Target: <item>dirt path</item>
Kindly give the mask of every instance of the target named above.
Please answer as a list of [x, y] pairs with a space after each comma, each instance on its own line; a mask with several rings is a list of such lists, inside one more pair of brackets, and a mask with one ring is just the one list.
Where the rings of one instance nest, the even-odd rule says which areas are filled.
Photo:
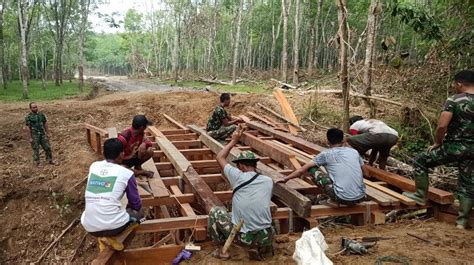
[[119, 76], [107, 77], [102, 76], [98, 77], [92, 77], [99, 80], [103, 80], [105, 85], [107, 86], [109, 90], [114, 91], [121, 91], [134, 92], [147, 91], [164, 92], [168, 92], [175, 91], [173, 92], [184, 91], [190, 91], [190, 88], [185, 88], [176, 86], [172, 86], [165, 84], [157, 84], [149, 82], [133, 79], [129, 79], [125, 76]]

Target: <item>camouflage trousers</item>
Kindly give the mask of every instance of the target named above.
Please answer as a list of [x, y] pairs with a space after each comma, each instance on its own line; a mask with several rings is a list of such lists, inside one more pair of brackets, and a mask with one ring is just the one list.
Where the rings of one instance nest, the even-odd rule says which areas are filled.
[[[227, 212], [226, 208], [220, 207], [213, 207], [209, 213], [208, 224], [208, 233], [211, 239], [219, 244], [223, 244], [226, 240], [230, 234], [233, 227], [231, 220], [231, 214]], [[238, 233], [233, 241], [239, 244], [243, 245], [247, 247], [267, 247], [272, 245], [273, 236], [274, 232], [272, 227], [256, 231], [251, 231], [244, 233]]]
[[458, 185], [458, 195], [467, 198], [474, 199], [474, 143], [456, 142], [445, 142], [442, 146], [429, 152], [422, 153], [417, 158], [414, 164], [414, 176], [415, 180], [424, 179], [428, 179], [428, 169], [431, 168], [442, 165], [450, 164], [454, 164], [459, 168]]
[[32, 137], [32, 143], [31, 143], [33, 151], [33, 161], [37, 162], [39, 161], [39, 157], [40, 147], [42, 147], [45, 152], [47, 161], [51, 161], [52, 159], [52, 153], [48, 138], [45, 134], [33, 134]]
[[219, 128], [220, 129], [208, 131], [209, 136], [217, 140], [225, 140], [226, 138], [231, 136], [232, 134], [236, 129], [237, 128], [236, 125], [224, 126], [224, 125]]
[[360, 199], [355, 201], [349, 201], [339, 198], [335, 193], [333, 183], [329, 176], [318, 170], [314, 173], [314, 181], [316, 185], [322, 189], [322, 193], [328, 197], [333, 201], [337, 202], [341, 204], [348, 205], [348, 206], [357, 204], [358, 203], [365, 200], [365, 198]]

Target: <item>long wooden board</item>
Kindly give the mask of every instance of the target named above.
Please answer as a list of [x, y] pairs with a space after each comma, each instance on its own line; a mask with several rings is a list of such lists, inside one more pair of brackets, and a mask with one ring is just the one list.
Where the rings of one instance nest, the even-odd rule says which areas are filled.
[[365, 182], [366, 186], [371, 187], [375, 189], [379, 190], [395, 198], [396, 198], [402, 203], [406, 205], [416, 205], [416, 201], [413, 200], [401, 194], [387, 188], [371, 181], [366, 179], [364, 179], [364, 184]]
[[172, 261], [179, 253], [184, 247], [180, 245], [167, 245], [162, 247], [154, 248], [150, 248], [128, 249], [123, 251], [119, 253], [118, 258], [122, 264], [148, 264], [167, 265], [172, 263]]
[[[284, 116], [294, 124], [299, 126], [298, 120], [297, 119], [292, 109], [283, 93], [280, 88], [275, 88], [273, 92], [273, 93], [275, 97], [278, 101], [281, 107]], [[289, 127], [290, 133], [296, 135], [297, 133], [297, 127], [293, 126], [294, 125], [289, 125]]]
[[142, 168], [153, 172], [153, 178], [149, 178], [148, 181], [149, 184], [154, 197], [165, 197], [169, 196], [169, 192], [162, 180], [154, 163], [152, 158], [151, 158], [142, 164]]
[[178, 122], [174, 119], [166, 114], [163, 114], [164, 117], [171, 123], [179, 129], [187, 129], [184, 125]]
[[191, 164], [167, 138], [154, 126], [150, 126], [149, 129], [151, 133], [155, 136], [157, 143], [162, 151], [165, 152], [166, 156], [174, 166], [179, 175], [183, 177], [187, 183], [191, 185], [201, 206], [204, 208], [207, 213], [215, 206], [224, 206], [224, 205], [213, 192], [207, 184], [201, 179], [196, 171]]
[[[290, 188], [287, 184], [277, 183], [279, 184], [274, 184], [273, 194], [278, 197], [291, 208], [301, 217], [308, 217], [310, 213], [311, 201], [306, 197], [301, 194], [295, 190]], [[210, 149], [215, 153], [217, 153], [224, 148], [220, 143], [211, 137], [202, 129], [195, 125], [189, 125], [188, 127], [193, 131], [200, 135], [199, 139]], [[274, 182], [284, 177], [285, 176], [281, 174], [262, 163], [258, 163], [257, 168], [264, 174], [272, 178]], [[233, 148], [230, 155], [229, 154], [228, 160], [232, 160], [237, 158], [239, 154], [239, 150], [237, 148]]]

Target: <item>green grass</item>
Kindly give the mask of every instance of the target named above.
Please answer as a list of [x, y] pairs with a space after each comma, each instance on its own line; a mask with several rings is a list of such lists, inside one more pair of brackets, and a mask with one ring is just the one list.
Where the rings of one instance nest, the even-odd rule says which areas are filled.
[[212, 89], [216, 90], [220, 92], [227, 92], [232, 93], [238, 92], [243, 93], [241, 92], [250, 93], [268, 93], [272, 91], [266, 89], [263, 85], [257, 84], [242, 84], [230, 85], [210, 84], [203, 82], [191, 80], [186, 80], [178, 81], [177, 83], [172, 80], [163, 80], [158, 82], [160, 83], [175, 86], [194, 88], [202, 89], [209, 86]]
[[[72, 82], [65, 80], [60, 87], [55, 86], [54, 81], [50, 81], [46, 83], [46, 89], [43, 90], [41, 81], [34, 80], [30, 80], [29, 91], [29, 99], [22, 99], [23, 87], [21, 81], [16, 80], [9, 83], [7, 89], [0, 88], [0, 101], [43, 101], [59, 99], [81, 95], [79, 91], [78, 82], [75, 80]], [[90, 88], [87, 84], [82, 95], [88, 94]]]

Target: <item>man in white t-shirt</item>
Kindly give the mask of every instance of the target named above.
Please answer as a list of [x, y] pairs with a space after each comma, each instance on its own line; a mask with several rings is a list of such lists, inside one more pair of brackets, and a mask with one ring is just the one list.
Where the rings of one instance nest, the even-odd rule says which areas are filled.
[[[123, 145], [119, 139], [112, 138], [105, 141], [103, 147], [105, 160], [95, 162], [90, 166], [85, 194], [85, 209], [81, 217], [81, 223], [86, 231], [98, 238], [99, 244], [101, 251], [108, 245], [117, 250], [123, 250], [124, 246], [114, 238], [131, 226], [135, 226], [143, 215], [140, 198], [138, 192], [136, 180], [132, 171], [120, 165], [123, 155]], [[128, 201], [127, 210], [122, 206], [121, 199], [125, 193], [127, 196]]]
[[363, 156], [368, 150], [371, 150], [368, 164], [372, 166], [375, 161], [378, 153], [378, 156], [379, 169], [385, 169], [388, 158], [390, 154], [390, 150], [398, 141], [398, 132], [380, 120], [372, 119], [364, 119], [360, 116], [354, 116], [349, 119], [350, 127], [350, 132], [352, 136], [348, 138], [347, 142]]
[[[243, 220], [243, 225], [236, 236], [236, 241], [249, 249], [249, 255], [251, 260], [261, 260], [268, 254], [273, 254], [272, 247], [273, 232], [270, 205], [272, 195], [273, 181], [270, 177], [257, 173], [256, 170], [258, 160], [251, 151], [241, 153], [239, 158], [231, 162], [236, 163], [236, 167], [230, 165], [226, 159], [233, 147], [237, 144], [242, 133], [242, 129], [239, 126], [232, 136], [232, 140], [218, 153], [216, 159], [218, 162], [233, 189], [232, 208], [232, 214], [228, 213], [226, 208], [222, 207], [213, 207], [209, 213], [208, 232], [211, 238], [217, 243], [222, 244], [226, 241], [234, 225], [238, 224], [240, 220]], [[213, 255], [218, 258], [227, 258], [230, 256], [222, 254], [221, 247], [215, 251]]]

